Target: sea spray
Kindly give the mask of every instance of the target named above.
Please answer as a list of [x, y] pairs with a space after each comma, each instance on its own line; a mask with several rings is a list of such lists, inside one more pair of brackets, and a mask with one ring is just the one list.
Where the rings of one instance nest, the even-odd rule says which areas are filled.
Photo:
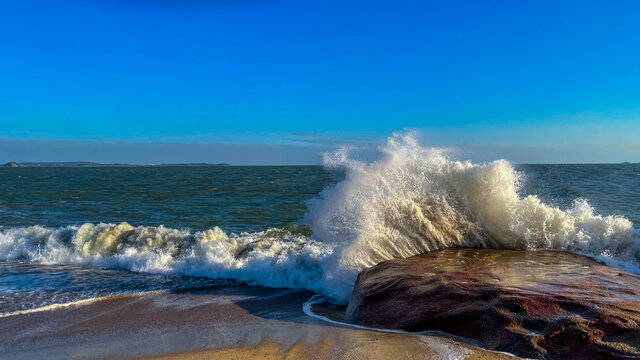
[[568, 209], [563, 210], [543, 203], [537, 196], [520, 196], [521, 175], [504, 159], [482, 164], [452, 160], [446, 150], [421, 146], [414, 136], [396, 133], [380, 150], [380, 158], [372, 163], [353, 160], [346, 148], [325, 155], [323, 161], [326, 168], [343, 174], [342, 179], [324, 190], [311, 202], [304, 220], [313, 233], [274, 228], [259, 232], [228, 233], [217, 227], [199, 232], [155, 226], [133, 226], [127, 223], [113, 224], [83, 224], [52, 229], [39, 226], [0, 229], [0, 259], [49, 264], [74, 264], [152, 273], [168, 273], [232, 279], [273, 287], [303, 288], [322, 293], [341, 303], [348, 301], [357, 273], [384, 260], [407, 257], [449, 247], [472, 247], [506, 249], [549, 249], [569, 251], [594, 257], [611, 265], [640, 273], [640, 235], [629, 220], [620, 216], [599, 216], [585, 200], [578, 200]]
[[324, 156], [325, 166], [346, 172], [344, 180], [324, 190], [311, 203], [305, 218], [312, 230], [316, 240], [334, 247], [333, 253], [322, 261], [326, 279], [323, 291], [341, 302], [347, 302], [358, 272], [385, 260], [403, 258], [450, 247], [465, 247], [532, 250], [541, 249], [563, 250], [591, 256], [610, 264], [636, 272], [640, 269], [640, 237], [630, 221], [620, 216], [598, 216], [585, 200], [578, 200], [571, 208], [564, 211], [543, 203], [535, 196], [519, 196], [521, 175], [507, 161], [499, 160], [482, 164], [451, 160], [445, 149], [422, 147], [412, 134], [394, 134], [381, 149], [381, 159], [368, 164], [351, 159], [345, 149]]

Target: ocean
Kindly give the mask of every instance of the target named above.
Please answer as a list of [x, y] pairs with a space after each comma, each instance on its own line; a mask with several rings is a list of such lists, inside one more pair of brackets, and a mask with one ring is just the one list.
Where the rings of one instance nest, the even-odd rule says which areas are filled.
[[610, 265], [640, 274], [640, 164], [514, 165], [502, 160], [479, 164], [451, 159], [445, 150], [423, 147], [407, 136], [391, 138], [375, 162], [353, 160], [345, 149], [324, 156], [323, 166], [19, 168], [0, 168], [0, 317], [99, 298], [151, 291], [178, 291], [182, 289], [241, 286], [242, 282], [272, 287], [305, 288], [343, 305], [348, 300], [358, 271], [385, 260], [406, 257], [448, 247], [471, 247], [563, 250], [589, 256]]

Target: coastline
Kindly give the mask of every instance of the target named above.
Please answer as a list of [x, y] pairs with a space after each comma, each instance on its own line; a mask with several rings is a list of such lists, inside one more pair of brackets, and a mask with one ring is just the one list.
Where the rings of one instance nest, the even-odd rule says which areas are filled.
[[58, 359], [106, 359], [110, 358], [143, 359], [245, 359], [250, 358], [273, 359], [331, 359], [335, 358], [374, 359], [402, 358], [413, 359], [513, 359], [510, 355], [487, 351], [448, 337], [433, 335], [392, 333], [349, 327], [308, 316], [303, 311], [303, 307], [313, 294], [307, 291], [240, 285], [227, 288], [217, 288], [176, 292], [159, 292], [100, 299], [90, 302], [0, 318], [0, 358], [23, 359], [39, 358]]

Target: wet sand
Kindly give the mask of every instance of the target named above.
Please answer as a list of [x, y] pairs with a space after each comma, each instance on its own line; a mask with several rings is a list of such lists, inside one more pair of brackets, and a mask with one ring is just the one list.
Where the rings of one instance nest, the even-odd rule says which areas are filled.
[[87, 304], [0, 318], [0, 358], [5, 359], [107, 359], [111, 358], [194, 359], [407, 359], [510, 359], [507, 355], [486, 351], [458, 340], [440, 336], [387, 333], [338, 325], [308, 316], [302, 310], [304, 303], [313, 295], [309, 292], [241, 286], [227, 288], [199, 290], [178, 293], [157, 293], [106, 299]]

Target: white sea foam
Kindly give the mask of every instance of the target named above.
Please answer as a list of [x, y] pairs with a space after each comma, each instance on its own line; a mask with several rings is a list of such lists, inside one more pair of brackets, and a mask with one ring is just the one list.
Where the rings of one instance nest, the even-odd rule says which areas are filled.
[[227, 234], [217, 227], [203, 232], [192, 233], [188, 231], [156, 227], [132, 226], [128, 223], [108, 224], [101, 223], [50, 229], [37, 226], [9, 229], [0, 232], [0, 259], [19, 260], [47, 264], [78, 264], [106, 268], [119, 268], [138, 272], [167, 273], [234, 279], [267, 286], [318, 289], [323, 277], [319, 263], [331, 251], [322, 243], [310, 241], [308, 237], [292, 234], [286, 230], [274, 229], [255, 233]]
[[52, 229], [36, 226], [0, 230], [0, 259], [20, 260], [49, 264], [81, 264], [143, 272], [170, 273], [235, 279], [273, 287], [298, 287], [321, 292], [342, 303], [348, 302], [357, 273], [384, 260], [407, 257], [449, 247], [478, 247], [502, 249], [556, 249], [587, 255], [632, 272], [640, 273], [640, 235], [628, 219], [618, 216], [599, 216], [585, 200], [578, 200], [571, 208], [563, 210], [543, 203], [536, 196], [519, 196], [519, 173], [504, 159], [482, 164], [450, 160], [445, 150], [422, 147], [410, 134], [393, 135], [381, 150], [381, 158], [371, 164], [350, 159], [347, 148], [324, 156], [326, 168], [345, 171], [345, 179], [326, 189], [311, 202], [304, 220], [313, 230], [312, 238], [278, 228], [254, 233], [228, 234], [218, 227], [202, 232], [193, 232], [162, 227], [135, 227], [129, 224], [88, 224]]

